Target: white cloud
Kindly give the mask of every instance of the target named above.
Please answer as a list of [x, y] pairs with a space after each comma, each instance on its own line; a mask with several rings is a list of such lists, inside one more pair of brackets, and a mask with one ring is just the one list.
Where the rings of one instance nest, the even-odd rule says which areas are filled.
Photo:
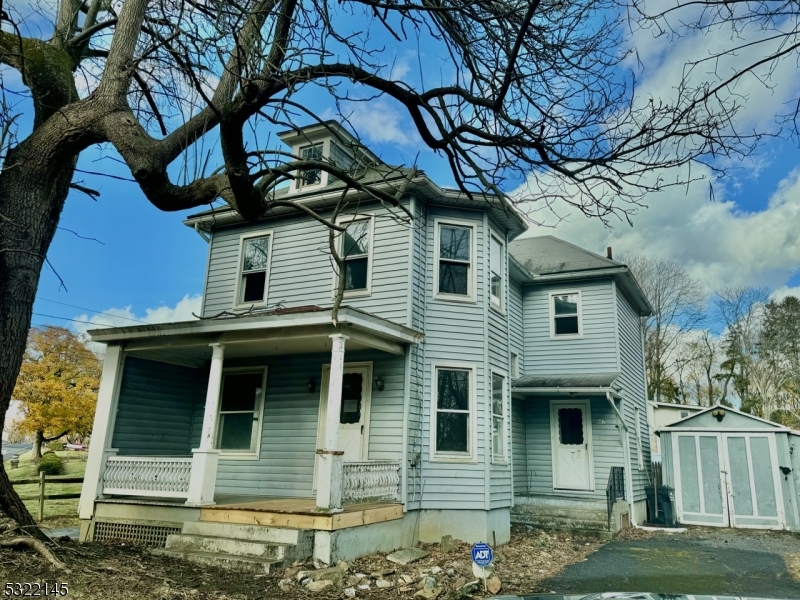
[[349, 120], [356, 129], [358, 134], [363, 136], [373, 143], [388, 143], [406, 146], [420, 143], [419, 135], [409, 121], [405, 112], [385, 99], [381, 98], [376, 100], [360, 102], [348, 102], [345, 112], [349, 114]]
[[778, 302], [782, 301], [785, 297], [790, 296], [794, 296], [800, 299], [800, 286], [791, 287], [784, 285], [779, 288], [775, 289], [770, 296], [770, 299]]
[[[650, 205], [632, 216], [633, 228], [620, 219], [612, 228], [607, 228], [596, 218], [587, 218], [575, 211], [560, 222], [554, 215], [543, 212], [536, 214], [547, 226], [531, 227], [534, 235], [553, 234], [595, 252], [604, 253], [606, 246], [612, 246], [616, 256], [623, 252], [642, 253], [676, 260], [685, 265], [710, 293], [727, 285], [752, 285], [779, 288], [800, 268], [800, 232], [797, 227], [800, 217], [800, 171], [795, 170], [782, 181], [771, 195], [766, 208], [754, 212], [742, 211], [726, 194], [725, 186], [716, 186], [716, 201], [710, 201], [706, 184], [669, 188], [644, 199]], [[711, 181], [710, 169], [703, 174]]]
[[174, 307], [166, 306], [145, 309], [144, 315], [138, 315], [134, 313], [130, 305], [123, 308], [110, 308], [102, 312], [106, 314], [89, 315], [83, 314], [75, 317], [75, 321], [81, 322], [73, 322], [72, 327], [80, 333], [85, 333], [90, 329], [105, 327], [133, 326], [141, 324], [176, 322], [194, 320], [195, 318], [192, 313], [199, 314], [201, 307], [201, 296], [186, 294]]

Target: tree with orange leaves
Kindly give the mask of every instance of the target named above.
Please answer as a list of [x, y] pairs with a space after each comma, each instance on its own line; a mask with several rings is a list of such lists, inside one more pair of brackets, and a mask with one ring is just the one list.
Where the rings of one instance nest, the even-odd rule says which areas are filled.
[[27, 348], [12, 397], [21, 402], [22, 416], [19, 429], [34, 436], [34, 459], [41, 458], [42, 443], [56, 440], [70, 433], [76, 433], [82, 438], [90, 433], [93, 423], [101, 372], [101, 362], [80, 335], [62, 327], [54, 326], [34, 327], [29, 332]]

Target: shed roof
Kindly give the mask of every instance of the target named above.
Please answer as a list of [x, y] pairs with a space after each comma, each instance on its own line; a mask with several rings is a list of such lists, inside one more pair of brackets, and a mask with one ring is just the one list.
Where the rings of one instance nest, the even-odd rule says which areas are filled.
[[[728, 430], [745, 431], [764, 431], [787, 432], [792, 430], [782, 425], [726, 406], [715, 405], [690, 415], [665, 427], [661, 427], [658, 431], [695, 431], [699, 430], [708, 431], [724, 431]], [[721, 417], [715, 416], [714, 412], [720, 410], [725, 412]]]

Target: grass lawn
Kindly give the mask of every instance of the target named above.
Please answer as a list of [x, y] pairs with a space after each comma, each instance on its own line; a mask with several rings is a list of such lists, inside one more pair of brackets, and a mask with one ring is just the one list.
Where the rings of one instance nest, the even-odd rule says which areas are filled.
[[[78, 526], [78, 498], [63, 500], [45, 500], [44, 507], [44, 520], [40, 523], [43, 527], [52, 528]], [[62, 459], [64, 467], [63, 476], [78, 477], [84, 474], [88, 452], [63, 451], [55, 453]], [[32, 451], [21, 456], [18, 468], [8, 470], [11, 481], [38, 477], [36, 465], [32, 459]], [[25, 505], [34, 517], [38, 516], [38, 484], [15, 485], [16, 492], [24, 499]], [[48, 482], [45, 489], [45, 494], [72, 493], [79, 493], [81, 489], [81, 484], [65, 484]]]

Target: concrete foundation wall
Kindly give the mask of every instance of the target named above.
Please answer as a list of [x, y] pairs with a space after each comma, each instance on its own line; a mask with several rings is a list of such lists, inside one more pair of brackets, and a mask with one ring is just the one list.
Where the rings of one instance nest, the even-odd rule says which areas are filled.
[[478, 510], [422, 510], [419, 514], [418, 538], [420, 542], [429, 543], [439, 542], [444, 535], [450, 535], [454, 538], [469, 543], [475, 543], [481, 541], [494, 545], [506, 544], [510, 539], [510, 508], [500, 508], [488, 511]]
[[333, 531], [314, 531], [314, 558], [331, 565], [335, 564], [339, 561], [350, 561], [356, 558], [381, 552], [391, 552], [398, 549], [414, 546], [417, 542], [416, 533], [416, 520], [413, 513], [406, 513], [405, 518], [385, 522]]

